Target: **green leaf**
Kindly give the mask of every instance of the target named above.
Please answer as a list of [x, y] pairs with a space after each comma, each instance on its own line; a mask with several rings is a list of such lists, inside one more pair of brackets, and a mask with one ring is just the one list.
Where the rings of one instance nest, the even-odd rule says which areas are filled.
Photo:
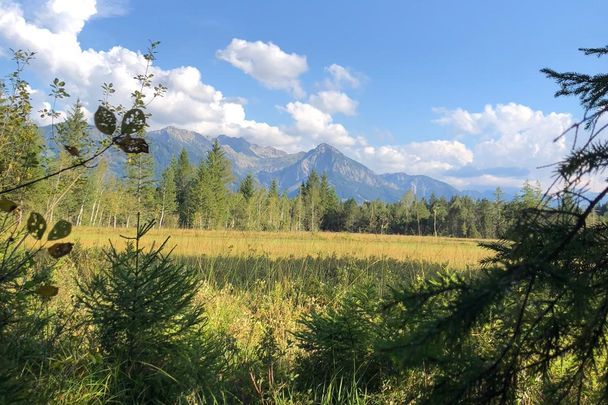
[[59, 288], [55, 286], [46, 285], [38, 287], [35, 291], [36, 293], [44, 297], [49, 298], [56, 296], [58, 294]]
[[107, 135], [113, 135], [116, 129], [117, 125], [117, 121], [116, 117], [113, 112], [106, 108], [101, 105], [97, 110], [94, 115], [94, 120], [96, 128], [101, 132]]
[[130, 135], [138, 132], [143, 130], [145, 126], [145, 115], [142, 110], [138, 109], [133, 109], [126, 112], [122, 119], [121, 132], [122, 135]]
[[42, 237], [47, 227], [46, 221], [42, 215], [36, 212], [32, 212], [29, 217], [27, 223], [27, 230], [35, 239], [40, 240]]
[[55, 243], [47, 249], [49, 253], [53, 258], [58, 259], [70, 253], [71, 252], [73, 247], [73, 243]]
[[142, 138], [133, 138], [129, 135], [120, 138], [115, 141], [116, 145], [120, 147], [120, 149], [127, 153], [131, 153], [135, 154], [142, 153], [149, 153], [149, 147], [146, 141]]
[[49, 241], [61, 239], [67, 237], [71, 232], [72, 228], [72, 224], [70, 222], [63, 220], [59, 220], [53, 227], [49, 233], [48, 238]]
[[17, 204], [7, 199], [1, 197], [0, 202], [0, 211], [6, 212], [9, 213], [13, 211], [17, 208]]

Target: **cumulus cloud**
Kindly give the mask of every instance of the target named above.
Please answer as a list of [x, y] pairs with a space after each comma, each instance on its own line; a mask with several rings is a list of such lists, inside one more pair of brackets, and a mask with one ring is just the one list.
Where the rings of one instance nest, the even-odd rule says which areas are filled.
[[122, 16], [128, 13], [130, 0], [97, 0], [97, 6], [98, 12], [96, 16], [101, 17], [105, 17]]
[[566, 138], [561, 138], [555, 143], [555, 138], [571, 126], [574, 122], [571, 114], [551, 112], [547, 114], [524, 105], [512, 103], [493, 106], [487, 105], [482, 112], [472, 113], [463, 109], [451, 110], [439, 110], [441, 117], [435, 122], [450, 127], [457, 134], [473, 135], [476, 143], [475, 148], [475, 164], [480, 167], [505, 166], [525, 167], [530, 169], [560, 161], [567, 151], [568, 147]]
[[305, 93], [300, 84], [299, 77], [308, 70], [306, 57], [293, 53], [286, 53], [278, 46], [271, 42], [266, 43], [261, 41], [251, 42], [242, 39], [234, 38], [228, 46], [224, 49], [217, 51], [216, 56], [220, 59], [226, 61], [262, 83], [269, 88], [276, 89], [289, 90], [297, 98], [303, 97]]
[[422, 142], [414, 142], [402, 145], [384, 146], [377, 147], [371, 146], [365, 146], [357, 153], [360, 159], [381, 172], [406, 172], [410, 174], [424, 174], [441, 176], [443, 172], [470, 164], [473, 160], [473, 152], [462, 143], [458, 141], [442, 140], [433, 140]]
[[329, 114], [340, 113], [349, 116], [355, 115], [358, 104], [358, 102], [354, 100], [344, 93], [339, 91], [331, 90], [326, 91], [321, 91], [318, 93], [310, 96], [310, 103], [319, 109]]
[[350, 135], [344, 126], [340, 124], [334, 123], [331, 115], [318, 109], [313, 105], [297, 101], [287, 104], [285, 109], [291, 116], [294, 121], [294, 126], [293, 131], [307, 137], [315, 143], [326, 142], [336, 146], [354, 146], [359, 141]]
[[[545, 113], [517, 103], [509, 103], [492, 106], [487, 104], [481, 112], [472, 112], [462, 109], [449, 110], [436, 109], [440, 116], [435, 122], [448, 127], [458, 136], [462, 136], [472, 144], [474, 159], [469, 170], [475, 169], [480, 176], [485, 175], [485, 179], [497, 179], [522, 181], [527, 177], [538, 178], [547, 184], [552, 172], [546, 169], [541, 170], [537, 168], [560, 161], [566, 154], [570, 145], [565, 136], [554, 142], [555, 138], [569, 128], [574, 122], [572, 115], [567, 113]], [[510, 168], [509, 173], [496, 168]], [[472, 177], [469, 181], [480, 181]], [[458, 174], [454, 170], [451, 175]]]
[[350, 69], [337, 64], [332, 64], [324, 69], [330, 74], [330, 79], [325, 81], [325, 86], [330, 89], [340, 89], [346, 86], [353, 88], [356, 88], [360, 86], [361, 82], [360, 74], [353, 73]]
[[[111, 101], [115, 104], [130, 105], [130, 92], [138, 87], [133, 77], [144, 70], [146, 61], [142, 54], [119, 46], [106, 50], [82, 49], [78, 40], [78, 35], [87, 21], [97, 14], [98, 4], [93, 0], [83, 0], [76, 2], [65, 0], [50, 0], [43, 3], [37, 2], [37, 8], [27, 8], [41, 10], [35, 15], [27, 15], [22, 5], [8, 0], [0, 0], [0, 43], [15, 48], [27, 49], [36, 52], [36, 58], [32, 64], [34, 70], [40, 75], [42, 80], [49, 82], [55, 77], [60, 77], [68, 83], [68, 91], [74, 98], [79, 97], [88, 111], [94, 111], [101, 96], [100, 85], [105, 82], [112, 82], [118, 91]], [[200, 71], [193, 67], [182, 67], [166, 70], [153, 66], [151, 71], [155, 79], [165, 84], [169, 89], [165, 97], [157, 100], [149, 106], [152, 117], [151, 126], [156, 127], [171, 125], [192, 129], [208, 135], [226, 134], [234, 136], [243, 136], [261, 144], [294, 149], [299, 138], [287, 134], [277, 127], [247, 119], [243, 105], [226, 98], [221, 91], [203, 82]], [[45, 108], [42, 98], [35, 109]], [[105, 4], [123, 4], [119, 2]]]

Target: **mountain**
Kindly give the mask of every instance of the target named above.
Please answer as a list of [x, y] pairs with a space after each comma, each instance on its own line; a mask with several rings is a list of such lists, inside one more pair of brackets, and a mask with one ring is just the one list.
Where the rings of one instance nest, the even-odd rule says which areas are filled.
[[401, 173], [385, 175], [379, 175], [360, 163], [344, 155], [336, 148], [327, 144], [322, 144], [303, 155], [296, 163], [274, 172], [261, 172], [256, 175], [263, 185], [269, 185], [272, 179], [276, 179], [280, 188], [292, 195], [296, 193], [301, 183], [305, 181], [313, 170], [320, 174], [326, 173], [329, 183], [335, 187], [338, 194], [342, 199], [353, 198], [359, 202], [377, 199], [388, 201], [397, 201], [410, 189], [419, 197], [428, 197], [433, 193], [438, 196], [450, 197], [459, 194], [458, 190], [447, 184], [426, 176], [411, 176]]
[[[465, 195], [477, 200], [485, 199], [493, 201], [496, 199], [496, 188], [482, 188], [478, 189], [470, 189], [461, 191], [461, 195]], [[507, 201], [514, 200], [521, 190], [519, 188], [511, 187], [501, 187], [502, 194], [501, 199]]]
[[404, 190], [412, 190], [415, 195], [420, 198], [430, 198], [432, 194], [438, 197], [444, 197], [448, 199], [461, 193], [452, 186], [448, 184], [424, 175], [410, 175], [403, 173], [390, 173], [380, 175], [383, 180], [392, 187], [402, 192]]
[[[192, 163], [197, 166], [211, 148], [213, 141], [217, 139], [231, 163], [237, 183], [249, 173], [253, 174], [261, 185], [268, 187], [273, 179], [277, 180], [280, 189], [291, 195], [296, 195], [299, 187], [314, 169], [319, 175], [326, 174], [330, 184], [334, 186], [341, 199], [353, 198], [359, 202], [377, 199], [391, 202], [398, 200], [410, 189], [419, 197], [429, 198], [431, 194], [448, 198], [460, 194], [458, 190], [448, 184], [426, 176], [414, 176], [403, 173], [377, 174], [362, 164], [346, 156], [333, 146], [324, 143], [307, 152], [290, 153], [271, 147], [264, 147], [253, 144], [244, 139], [220, 135], [215, 139], [196, 132], [173, 127], [147, 132], [147, 140], [150, 146], [150, 151], [155, 161], [155, 172], [158, 177], [174, 157], [185, 147]], [[113, 147], [105, 154], [111, 172], [120, 177], [124, 174], [125, 154]], [[52, 155], [56, 152], [50, 127], [44, 127], [40, 130], [50, 146]], [[94, 128], [90, 128], [91, 137], [98, 141], [106, 137]]]

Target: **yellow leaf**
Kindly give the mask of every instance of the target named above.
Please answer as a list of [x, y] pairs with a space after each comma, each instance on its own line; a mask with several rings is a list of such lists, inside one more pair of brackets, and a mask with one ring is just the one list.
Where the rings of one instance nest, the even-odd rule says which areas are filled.
[[7, 199], [1, 197], [0, 202], [0, 211], [6, 212], [9, 213], [13, 211], [17, 208], [17, 204]]

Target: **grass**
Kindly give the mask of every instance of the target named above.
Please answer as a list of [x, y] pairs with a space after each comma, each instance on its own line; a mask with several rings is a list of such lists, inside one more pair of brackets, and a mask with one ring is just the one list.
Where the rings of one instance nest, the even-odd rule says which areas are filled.
[[[385, 258], [406, 261], [414, 261], [444, 264], [454, 268], [464, 269], [477, 264], [480, 260], [488, 255], [488, 251], [478, 246], [480, 240], [422, 236], [382, 235], [342, 233], [270, 232], [216, 231], [173, 229], [154, 229], [146, 237], [147, 242], [160, 241], [171, 235], [171, 244], [176, 246], [174, 252], [175, 256], [197, 257], [204, 256], [234, 256], [239, 257], [255, 255], [267, 256], [274, 259], [282, 258], [325, 257], [331, 256], [363, 259], [372, 258]], [[120, 248], [125, 242], [119, 235], [130, 235], [133, 230], [123, 229], [79, 227], [75, 229], [72, 238], [81, 243], [83, 247], [96, 247], [106, 245], [109, 239]]]
[[[370, 400], [365, 392], [344, 388], [350, 385], [350, 381], [332, 381], [329, 385], [309, 394], [295, 391], [291, 375], [300, 356], [305, 355], [296, 343], [294, 335], [303, 326], [298, 321], [307, 314], [337, 306], [344, 297], [360, 286], [373, 286], [380, 298], [389, 294], [392, 287], [407, 283], [425, 273], [431, 273], [446, 267], [473, 272], [477, 261], [489, 253], [477, 245], [480, 241], [463, 239], [336, 233], [280, 233], [155, 229], [144, 238], [145, 244], [158, 243], [171, 236], [170, 246], [175, 246], [173, 256], [180, 264], [198, 269], [205, 282], [196, 297], [205, 306], [209, 330], [223, 337], [231, 348], [230, 361], [236, 374], [231, 377], [235, 382], [226, 394], [229, 403], [386, 403], [386, 398]], [[61, 290], [53, 305], [66, 310], [71, 308], [72, 297], [77, 291], [74, 278], [95, 272], [104, 263], [99, 247], [108, 246], [108, 239], [119, 248], [126, 242], [120, 235], [132, 236], [134, 229], [75, 228], [70, 239], [79, 244], [55, 275], [55, 283]], [[59, 403], [69, 403], [77, 398], [89, 397], [91, 404], [96, 402], [96, 396], [103, 397], [108, 371], [91, 369], [88, 379], [70, 378], [74, 385], [67, 387], [59, 379], [51, 384], [61, 393], [55, 400]], [[265, 381], [268, 371], [259, 365], [259, 354], [264, 344], [264, 333], [272, 333], [279, 356], [276, 365], [278, 383], [271, 390], [269, 381]], [[251, 376], [261, 379], [259, 384], [266, 392], [258, 392]], [[77, 348], [69, 357], [73, 359], [79, 356]], [[60, 374], [72, 371], [74, 360], [69, 360], [70, 369]], [[60, 361], [55, 366], [62, 368]]]

